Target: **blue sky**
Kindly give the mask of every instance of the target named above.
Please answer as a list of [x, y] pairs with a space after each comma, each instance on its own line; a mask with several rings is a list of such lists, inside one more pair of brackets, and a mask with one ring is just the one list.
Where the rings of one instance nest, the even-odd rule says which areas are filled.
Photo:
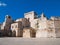
[[38, 12], [37, 13], [39, 16], [43, 11], [47, 18], [48, 17], [49, 18], [51, 16], [60, 16], [60, 0], [0, 0], [0, 2], [7, 4], [6, 6], [0, 6], [0, 22], [1, 24], [4, 20], [6, 14], [7, 16], [7, 14], [11, 16], [12, 18], [12, 19], [16, 20], [14, 19], [23, 18], [24, 17], [24, 13], [32, 11]]

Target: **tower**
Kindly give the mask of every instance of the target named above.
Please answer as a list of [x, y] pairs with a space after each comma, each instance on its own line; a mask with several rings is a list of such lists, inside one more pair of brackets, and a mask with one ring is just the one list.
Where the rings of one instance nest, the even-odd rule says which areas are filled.
[[36, 12], [32, 11], [27, 13], [26, 14], [25, 12], [24, 17], [27, 18], [30, 22], [37, 18], [37, 16]]
[[10, 30], [11, 26], [12, 21], [13, 22], [10, 16], [8, 15], [5, 16], [5, 21], [3, 23], [1, 27], [2, 30]]

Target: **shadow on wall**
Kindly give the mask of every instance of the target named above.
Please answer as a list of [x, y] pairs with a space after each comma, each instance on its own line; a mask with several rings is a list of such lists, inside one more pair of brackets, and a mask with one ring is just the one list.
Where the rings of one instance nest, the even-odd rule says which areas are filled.
[[0, 37], [11, 37], [12, 35], [12, 31], [10, 30], [0, 30]]

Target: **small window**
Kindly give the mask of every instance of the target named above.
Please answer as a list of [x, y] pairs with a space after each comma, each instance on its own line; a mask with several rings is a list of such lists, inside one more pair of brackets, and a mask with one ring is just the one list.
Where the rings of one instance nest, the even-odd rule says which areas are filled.
[[14, 27], [17, 28], [17, 25]]
[[11, 27], [14, 28], [14, 26]]

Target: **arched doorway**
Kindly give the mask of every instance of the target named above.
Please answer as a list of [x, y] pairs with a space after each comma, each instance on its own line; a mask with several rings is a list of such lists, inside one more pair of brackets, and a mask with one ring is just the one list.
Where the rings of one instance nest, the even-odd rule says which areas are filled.
[[16, 31], [15, 30], [12, 32], [12, 36], [15, 37], [16, 37]]

